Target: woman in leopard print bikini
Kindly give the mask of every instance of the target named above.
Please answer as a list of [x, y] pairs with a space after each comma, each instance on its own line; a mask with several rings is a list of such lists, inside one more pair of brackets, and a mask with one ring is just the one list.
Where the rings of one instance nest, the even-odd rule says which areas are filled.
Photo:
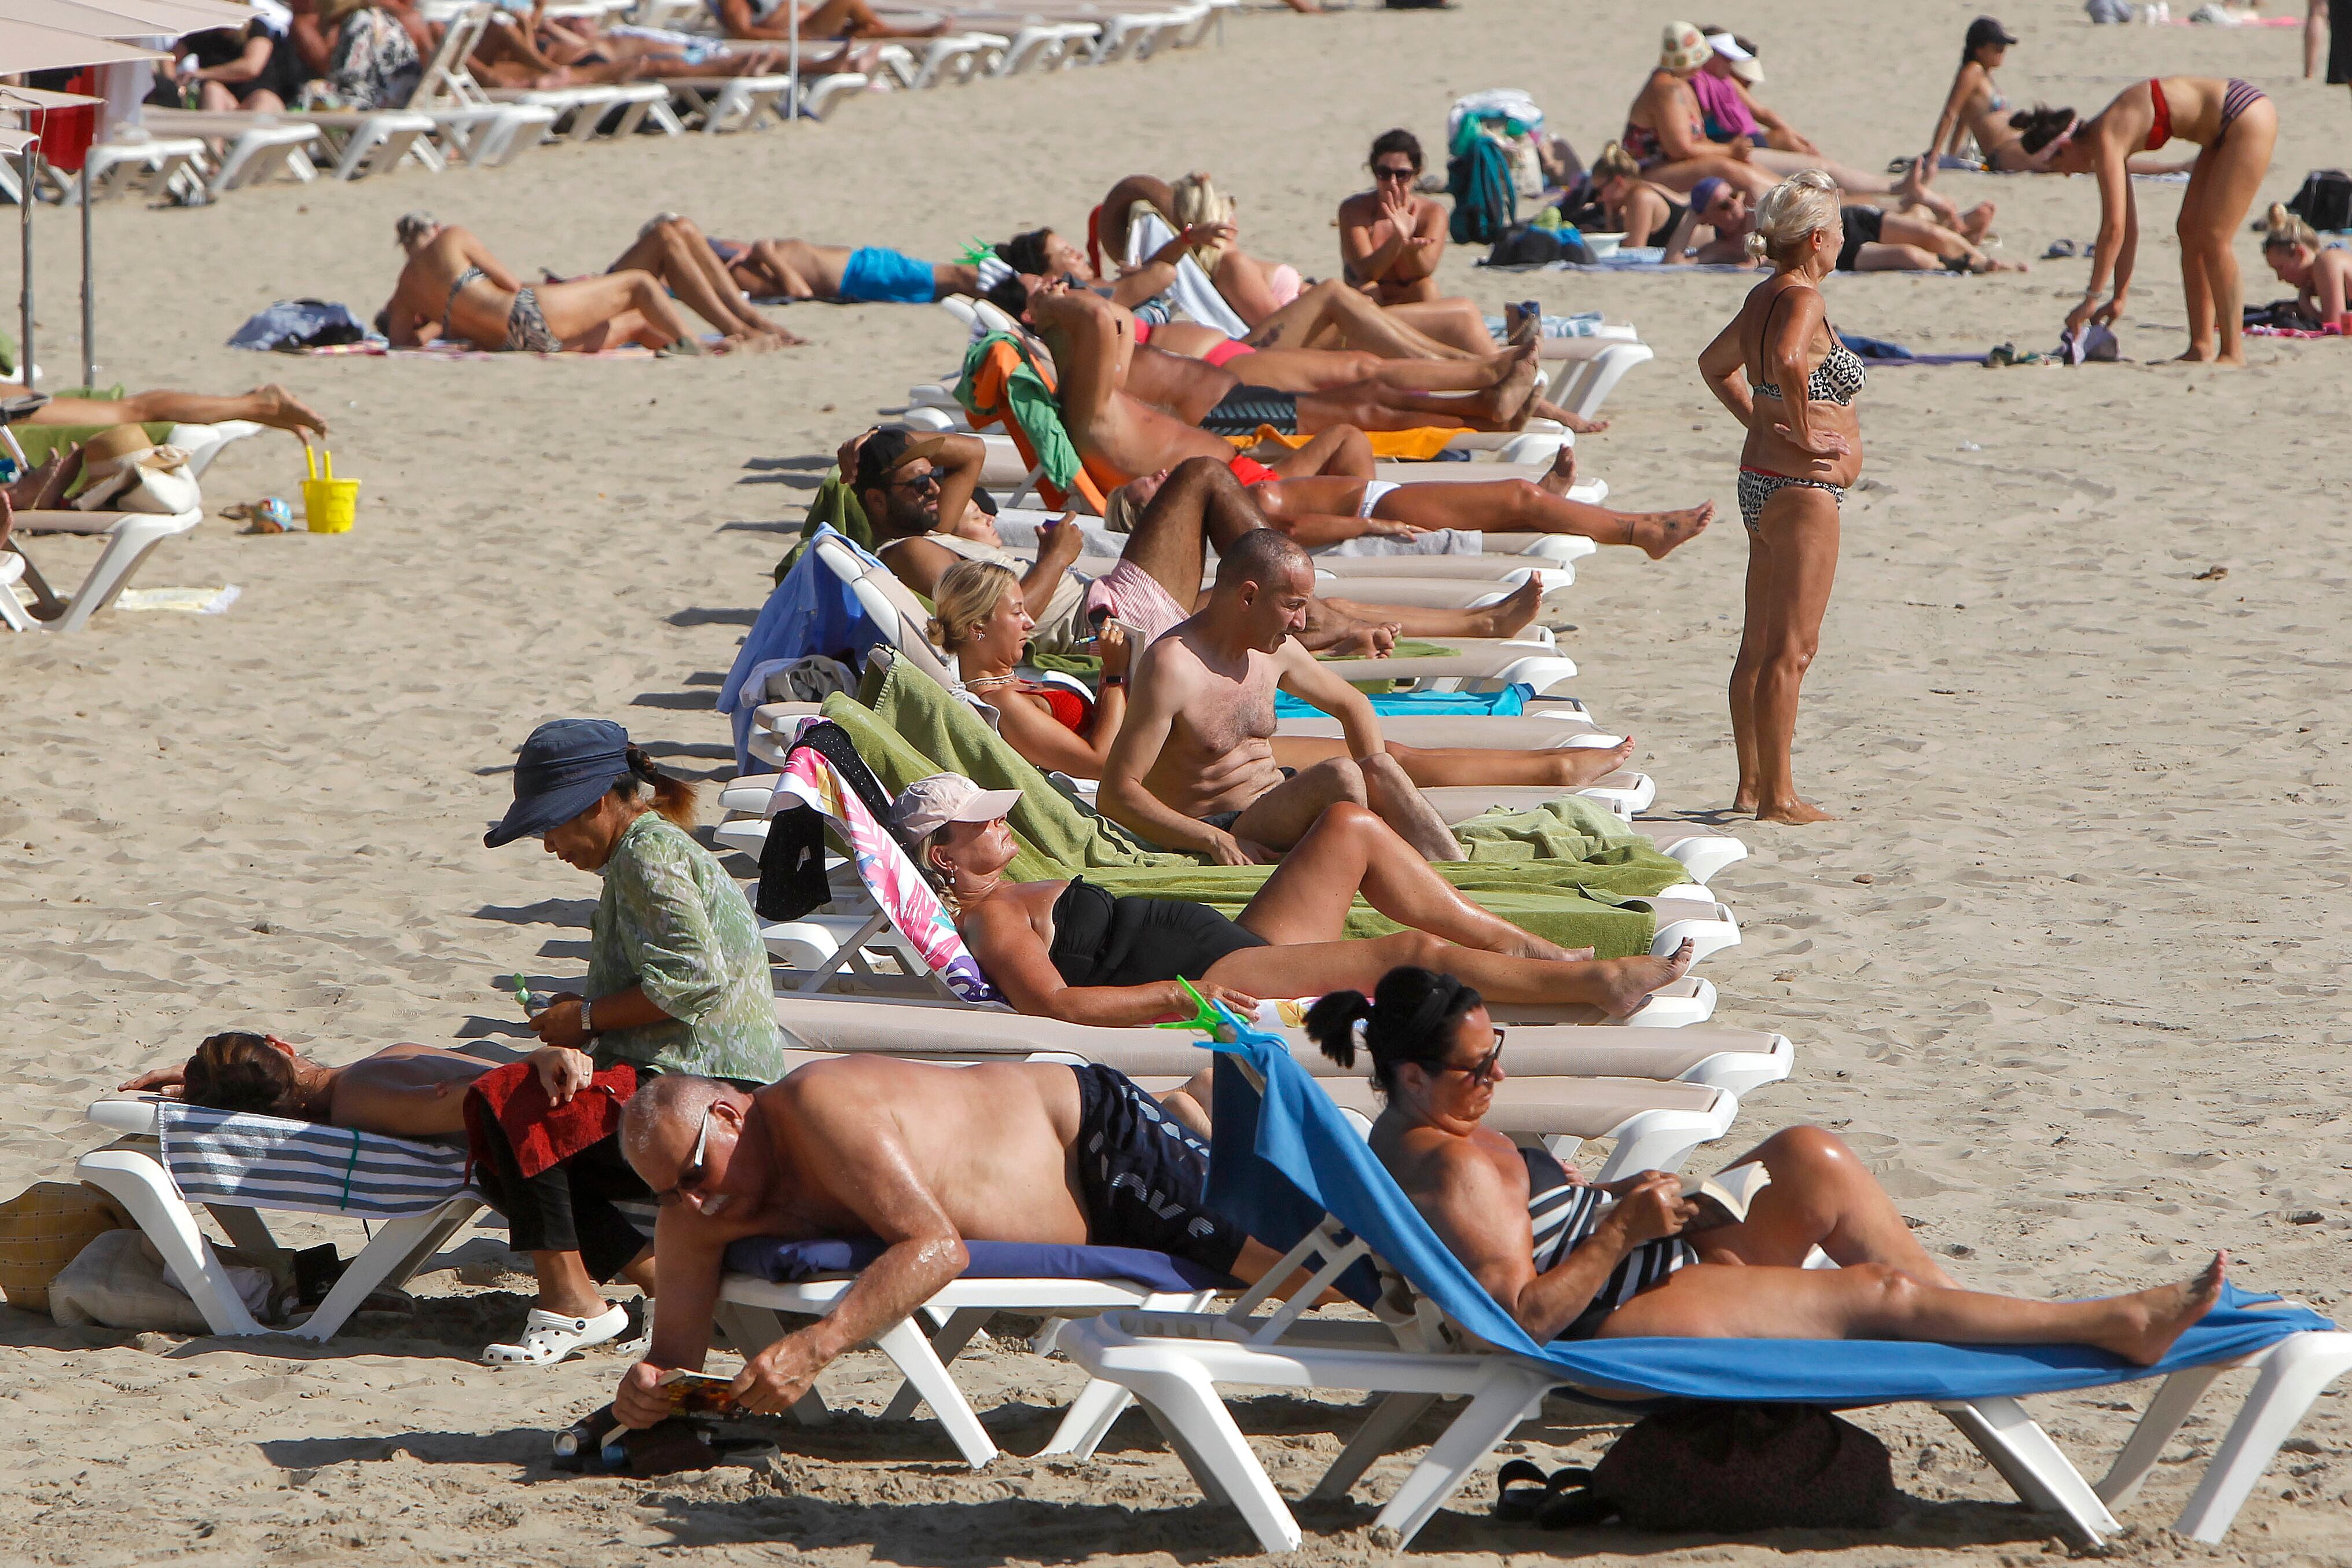
[[1730, 683], [1730, 710], [1740, 773], [1733, 810], [1755, 812], [1759, 819], [1804, 824], [1831, 815], [1799, 798], [1793, 780], [1791, 757], [1799, 689], [1816, 651], [1838, 559], [1841, 499], [1862, 466], [1859, 420], [1853, 402], [1865, 378], [1863, 364], [1827, 321], [1818, 282], [1834, 269], [1843, 239], [1838, 189], [1827, 174], [1806, 170], [1767, 193], [1757, 208], [1749, 250], [1775, 268], [1699, 359], [1706, 384], [1746, 429], [1738, 495], [1750, 542], [1743, 639]]

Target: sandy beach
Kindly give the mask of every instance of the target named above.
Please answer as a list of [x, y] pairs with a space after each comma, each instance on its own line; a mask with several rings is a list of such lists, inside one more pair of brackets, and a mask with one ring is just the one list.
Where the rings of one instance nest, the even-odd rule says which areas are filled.
[[[1239, 197], [1245, 244], [1322, 276], [1371, 135], [1402, 123], [1435, 148], [1459, 93], [1523, 86], [1588, 161], [1617, 132], [1669, 13], [1572, 1], [1468, 0], [1460, 12], [1236, 16], [1223, 45], [1115, 68], [867, 99], [790, 132], [550, 148], [504, 169], [253, 190], [205, 210], [100, 209], [100, 380], [217, 392], [275, 378], [328, 416], [337, 469], [364, 485], [355, 532], [254, 538], [216, 516], [149, 560], [143, 586], [240, 586], [228, 614], [110, 613], [83, 634], [0, 643], [0, 987], [12, 1040], [0, 1195], [69, 1173], [100, 1092], [223, 1028], [268, 1029], [335, 1062], [393, 1042], [524, 1039], [499, 977], [577, 978], [595, 883], [526, 845], [485, 851], [514, 745], [543, 717], [601, 715], [690, 777], [732, 775], [715, 690], [837, 443], [953, 364], [961, 339], [939, 310], [796, 306], [783, 319], [810, 347], [717, 361], [448, 362], [265, 358], [221, 347], [252, 310], [304, 295], [376, 310], [397, 273], [393, 219], [415, 206], [473, 228], [518, 271], [601, 269], [657, 210], [684, 212], [715, 235], [885, 243], [934, 257], [1044, 223], [1072, 234], [1116, 177], [1206, 169]], [[1627, 377], [1579, 458], [1627, 507], [1718, 504], [1715, 528], [1661, 564], [1614, 549], [1583, 564], [1560, 642], [1583, 668], [1576, 690], [1660, 781], [1659, 815], [1727, 827], [1755, 852], [1717, 880], [1745, 939], [1707, 964], [1726, 1023], [1782, 1030], [1798, 1044], [1796, 1076], [1754, 1094], [1710, 1166], [1786, 1123], [1818, 1120], [1854, 1143], [1962, 1281], [2021, 1295], [2077, 1296], [2176, 1280], [2227, 1247], [2239, 1281], [2337, 1310], [2352, 1292], [2347, 765], [2344, 748], [2347, 347], [2253, 339], [2242, 371], [2163, 363], [2185, 345], [2172, 184], [2141, 183], [2141, 262], [2116, 366], [1875, 369], [1862, 403], [1866, 476], [1846, 505], [1843, 564], [1798, 732], [1798, 780], [1838, 819], [1803, 831], [1727, 818], [1734, 768], [1722, 691], [1738, 636], [1745, 546], [1733, 497], [1738, 434], [1692, 366], [1749, 284], [1738, 277], [1490, 276], [1452, 249], [1441, 281], [1496, 310], [1507, 297], [1635, 321], [1659, 358]], [[827, 1386], [835, 1424], [778, 1433], [781, 1457], [656, 1482], [554, 1476], [546, 1437], [608, 1397], [624, 1362], [601, 1351], [551, 1371], [476, 1365], [529, 1300], [497, 1228], [415, 1280], [415, 1318], [371, 1317], [325, 1348], [75, 1332], [0, 1307], [0, 1560], [67, 1563], [1194, 1563], [1251, 1555], [1249, 1537], [1132, 1414], [1092, 1462], [1003, 1460], [971, 1472], [929, 1420], [881, 1423], [885, 1364], [862, 1353]], [[1886, 1440], [1913, 1509], [1887, 1531], [1717, 1542], [1495, 1525], [1491, 1467], [1414, 1543], [1426, 1560], [1981, 1565], [2045, 1560], [2055, 1536], [1941, 1419], [1917, 1406], [1857, 1417]], [[1836, 156], [1871, 169], [1925, 142], [1972, 6], [1727, 3], [1704, 15], [1762, 43], [1768, 98]], [[2052, 348], [2087, 263], [2036, 259], [2097, 225], [2092, 181], [1952, 173], [1940, 183], [1964, 204], [1990, 196], [2015, 276], [1836, 276], [1825, 291], [1839, 326], [1936, 353]], [[2096, 108], [2151, 72], [2243, 76], [2279, 100], [2279, 149], [2255, 212], [2341, 155], [2352, 102], [2301, 75], [2294, 30], [2091, 26], [2063, 0], [2002, 11], [2023, 40], [2001, 75], [2009, 98]], [[2352, 1563], [2352, 1393], [2324, 1396], [2218, 1549], [2167, 1531], [2232, 1406], [2210, 1403], [2122, 1516], [2128, 1563]], [[1082, 1377], [1007, 1324], [961, 1371], [1001, 1447], [1035, 1449]], [[1303, 1491], [1353, 1425], [1330, 1405], [1268, 1393], [1236, 1406], [1278, 1486]], [[58, 385], [78, 373], [72, 214], [38, 211], [41, 359]], [[2053, 1437], [2095, 1479], [2144, 1399], [2131, 1388], [2033, 1401]], [[1368, 1526], [1412, 1454], [1386, 1460], [1350, 1501], [1300, 1509], [1315, 1563], [1381, 1559]], [[300, 454], [276, 434], [233, 446], [204, 479], [208, 508], [296, 490]], [[1542, 1425], [1507, 1450], [1588, 1463], [1608, 1434]], [[2287, 294], [2240, 235], [2250, 300]]]

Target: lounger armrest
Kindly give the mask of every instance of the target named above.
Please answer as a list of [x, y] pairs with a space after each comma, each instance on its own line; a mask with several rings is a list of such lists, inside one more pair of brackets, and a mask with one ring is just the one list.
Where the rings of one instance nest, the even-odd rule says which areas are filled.
[[159, 1098], [151, 1096], [106, 1098], [94, 1102], [88, 1107], [87, 1115], [89, 1121], [121, 1134], [153, 1135], [157, 1134]]

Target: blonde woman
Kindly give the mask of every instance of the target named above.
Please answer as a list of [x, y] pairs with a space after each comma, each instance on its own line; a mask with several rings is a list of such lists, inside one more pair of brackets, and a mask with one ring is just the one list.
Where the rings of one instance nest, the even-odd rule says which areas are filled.
[[[2037, 109], [2011, 117], [2028, 154], [2045, 152], [2050, 172], [2095, 174], [2100, 193], [2101, 221], [2085, 295], [2066, 318], [2067, 329], [2079, 332], [2086, 322], [2107, 327], [2123, 315], [2137, 253], [2139, 223], [2128, 164], [2132, 152], [2158, 151], [2175, 137], [2200, 145], [2176, 222], [2190, 337], [2181, 361], [2242, 365], [2242, 284], [2232, 245], [2269, 164], [2278, 131], [2277, 108], [2261, 90], [2238, 78], [2173, 77], [2135, 82], [2087, 121], [2069, 109]], [[2097, 298], [2112, 279], [2112, 292], [2104, 305]]]
[[1124, 626], [1105, 617], [1090, 646], [1103, 663], [1099, 692], [1091, 706], [1072, 689], [1023, 680], [1013, 673], [1035, 624], [1027, 613], [1020, 582], [1010, 569], [991, 561], [966, 560], [950, 567], [939, 578], [931, 637], [955, 661], [966, 689], [998, 712], [1000, 735], [1018, 753], [1039, 768], [1081, 779], [1098, 779], [1125, 713], [1128, 673], [1134, 647]]
[[2281, 204], [2273, 204], [2269, 210], [2263, 244], [2264, 257], [2279, 279], [2298, 288], [2298, 304], [2321, 325], [2352, 335], [2352, 253], [2341, 248], [2320, 249], [2317, 231]]
[[1864, 383], [1864, 365], [1827, 320], [1819, 284], [1834, 268], [1844, 240], [1837, 186], [1827, 173], [1806, 170], [1774, 187], [1758, 204], [1748, 248], [1774, 270], [1748, 294], [1740, 311], [1700, 356], [1706, 384], [1747, 431], [1738, 473], [1738, 497], [1750, 543], [1743, 638], [1730, 685], [1730, 709], [1740, 774], [1733, 808], [1765, 820], [1801, 824], [1829, 820], [1830, 814], [1800, 799], [1793, 781], [1791, 756], [1799, 689], [1815, 653], [1837, 564], [1842, 497], [1861, 471], [1861, 440], [1854, 400]]
[[[1671, 249], [1688, 240], [1690, 225], [1685, 225], [1696, 202], [1676, 202], [1675, 193], [1643, 177], [1640, 164], [1622, 144], [1612, 141], [1604, 146], [1590, 171], [1593, 196], [1601, 203], [1608, 228], [1623, 235], [1622, 244], [1633, 248], [1654, 245]], [[1710, 186], [1710, 193], [1732, 187], [1719, 177], [1710, 176], [1697, 184]]]

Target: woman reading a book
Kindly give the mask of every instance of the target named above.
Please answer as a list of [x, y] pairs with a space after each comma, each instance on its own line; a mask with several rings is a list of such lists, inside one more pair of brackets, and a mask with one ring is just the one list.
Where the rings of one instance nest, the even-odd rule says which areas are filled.
[[[1504, 1037], [1475, 990], [1445, 975], [1403, 967], [1386, 973], [1370, 999], [1353, 990], [1326, 994], [1307, 1014], [1307, 1030], [1330, 1058], [1350, 1067], [1362, 1048], [1388, 1103], [1370, 1134], [1370, 1145], [1433, 1229], [1496, 1299], [1538, 1340], [1632, 1336], [1933, 1340], [1970, 1343], [2086, 1343], [2149, 1365], [2218, 1300], [2227, 1254], [2186, 1283], [2094, 1301], [2046, 1303], [1961, 1291], [1917, 1242], [1884, 1189], [1841, 1139], [1816, 1126], [1784, 1129], [1704, 1184], [1654, 1170], [1614, 1184], [1585, 1185], [1543, 1150], [1523, 1148], [1481, 1124], [1503, 1072]], [[1840, 1267], [1826, 1270], [1801, 1267], [1816, 1246]]]

